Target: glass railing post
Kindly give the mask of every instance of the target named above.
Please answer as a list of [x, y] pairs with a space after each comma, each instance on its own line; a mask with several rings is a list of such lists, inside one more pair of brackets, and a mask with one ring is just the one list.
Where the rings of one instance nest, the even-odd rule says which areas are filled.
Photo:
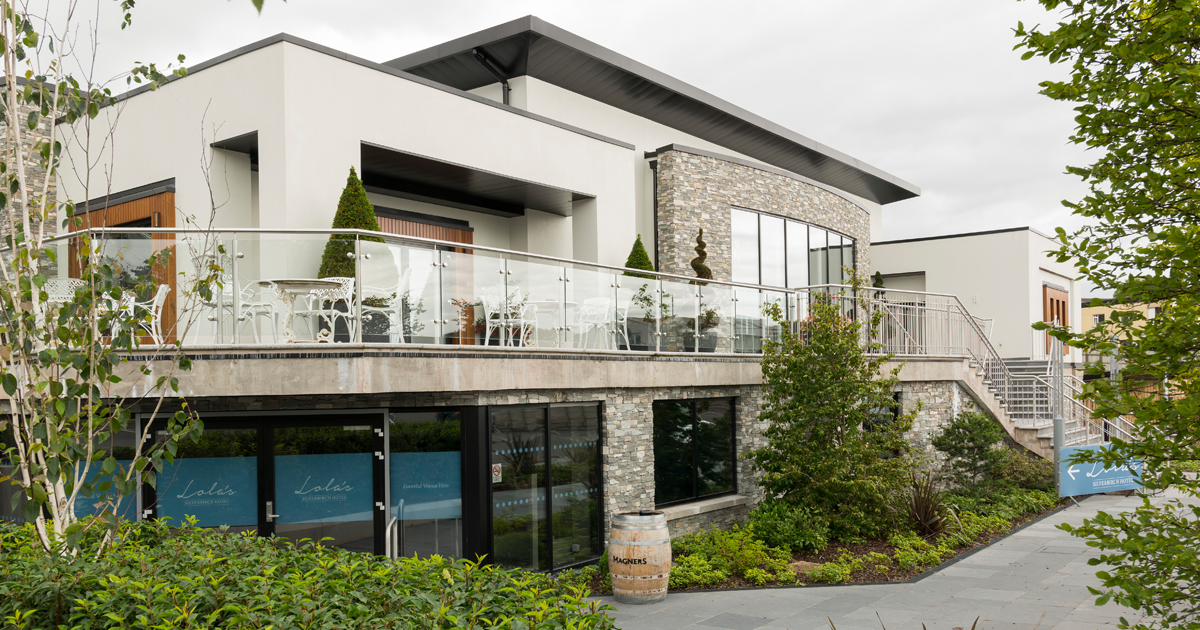
[[695, 315], [693, 325], [693, 353], [700, 353], [701, 337], [701, 320], [704, 316], [702, 308], [700, 286], [698, 283], [693, 287], [694, 293], [693, 297], [695, 304]]
[[655, 282], [655, 292], [656, 298], [653, 305], [654, 310], [655, 332], [655, 352], [661, 352], [662, 339], [665, 333], [663, 329], [663, 289], [662, 280], [656, 278]]
[[362, 266], [369, 255], [362, 252], [360, 235], [354, 235], [354, 286], [353, 305], [347, 305], [347, 310], [350, 311], [349, 326], [352, 329], [349, 336], [352, 343], [361, 343], [363, 323], [363, 310]]
[[230, 276], [232, 307], [232, 343], [241, 345], [241, 331], [244, 317], [242, 313], [241, 302], [241, 282], [239, 261], [243, 258], [243, 254], [239, 249], [237, 234], [234, 233], [230, 242], [231, 250], [230, 269]]
[[447, 263], [441, 258], [447, 254], [443, 252], [439, 253], [435, 249], [432, 265], [434, 269], [435, 289], [433, 330], [435, 346], [443, 344], [445, 339], [444, 322], [448, 319], [446, 306], [444, 302], [443, 283], [443, 269]]
[[229, 251], [223, 251], [223, 239], [218, 239], [213, 248], [213, 262], [219, 269], [217, 276], [220, 280], [220, 286], [215, 287], [213, 292], [215, 308], [213, 313], [214, 321], [214, 344], [223, 345], [224, 341], [224, 322], [225, 302], [224, 297], [227, 283], [232, 290], [232, 282], [228, 275], [231, 271], [227, 258]]
[[509, 321], [512, 310], [516, 305], [509, 302], [513, 296], [511, 292], [512, 272], [507, 254], [503, 254], [500, 263], [500, 268], [502, 281], [500, 285], [503, 293], [500, 316], [500, 345], [516, 347], [516, 340], [513, 336], [513, 332], [510, 327]]

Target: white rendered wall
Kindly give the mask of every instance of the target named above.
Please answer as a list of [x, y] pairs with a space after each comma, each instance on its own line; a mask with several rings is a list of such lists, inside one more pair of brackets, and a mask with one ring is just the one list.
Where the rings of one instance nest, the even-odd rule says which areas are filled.
[[[542, 184], [595, 195], [597, 212], [604, 216], [604, 229], [590, 229], [581, 233], [579, 222], [573, 222], [573, 240], [585, 246], [574, 250], [575, 257], [612, 264], [623, 262], [634, 233], [634, 186], [628, 174], [629, 149], [511, 113], [507, 111], [293, 45], [286, 45], [287, 149], [291, 158], [287, 171], [289, 195], [296, 200], [288, 209], [289, 223], [305, 227], [328, 226], [349, 165], [359, 163], [359, 141], [369, 142]], [[341, 93], [362, 91], [367, 85], [376, 101], [390, 104], [386, 111], [372, 116], [347, 115]], [[311, 76], [327, 76], [326, 88], [316, 93], [311, 90]]]
[[[926, 292], [955, 294], [974, 316], [994, 319], [992, 342], [1002, 357], [1032, 357], [1033, 334], [1030, 327], [1033, 322], [1041, 321], [1043, 305], [1042, 288], [1044, 281], [1069, 290], [1073, 325], [1079, 322], [1079, 285], [1072, 278], [1072, 265], [1054, 261], [1043, 252], [1053, 247], [1053, 241], [1030, 230], [895, 243], [871, 244], [871, 272], [879, 271], [886, 275], [924, 271]], [[1079, 360], [1078, 353], [1073, 350], [1069, 360]]]
[[[283, 46], [275, 45], [234, 59], [151, 92], [146, 92], [102, 110], [92, 125], [91, 146], [104, 148], [85, 157], [82, 152], [82, 125], [63, 132], [64, 158], [60, 192], [76, 202], [174, 177], [178, 225], [182, 227], [189, 216], [205, 227], [216, 204], [214, 225], [224, 227], [252, 227], [251, 184], [248, 155], [208, 148], [208, 143], [258, 130], [260, 146], [260, 170], [256, 181], [264, 199], [273, 199], [272, 208], [285, 206], [283, 169], [284, 159]], [[212, 201], [201, 158], [206, 154], [211, 157]], [[94, 163], [88, 189], [81, 184], [85, 161]], [[273, 210], [271, 218], [283, 213]]]
[[[977, 317], [994, 319], [992, 342], [1002, 357], [1030, 357], [1031, 292], [1029, 275], [1031, 267], [1027, 231], [1016, 231], [994, 234], [887, 244], [871, 244], [871, 273], [878, 271], [885, 275], [918, 272], [925, 272], [925, 291], [956, 295], [968, 310]], [[1041, 297], [1036, 301], [1040, 319]]]

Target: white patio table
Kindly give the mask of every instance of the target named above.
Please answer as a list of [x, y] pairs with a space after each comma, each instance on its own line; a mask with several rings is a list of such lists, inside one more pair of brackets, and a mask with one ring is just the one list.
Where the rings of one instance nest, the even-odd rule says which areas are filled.
[[[283, 326], [283, 337], [286, 343], [297, 343], [292, 327], [292, 323], [295, 313], [295, 301], [298, 296], [310, 294], [315, 291], [333, 289], [340, 287], [342, 282], [331, 280], [296, 278], [262, 279], [256, 283], [264, 287], [273, 287], [286, 308], [286, 314]], [[327, 329], [318, 333], [317, 338], [312, 342], [332, 342], [332, 331]]]
[[[553, 328], [555, 332], [554, 348], [561, 348], [561, 339], [562, 329], [566, 327], [565, 317], [560, 320], [559, 317], [565, 306], [566, 311], [569, 311], [577, 306], [577, 302], [571, 301], [551, 300], [544, 299], [540, 300], [531, 300], [526, 303], [537, 307], [537, 315], [549, 314], [553, 316], [556, 324]], [[563, 327], [556, 325], [561, 322]]]

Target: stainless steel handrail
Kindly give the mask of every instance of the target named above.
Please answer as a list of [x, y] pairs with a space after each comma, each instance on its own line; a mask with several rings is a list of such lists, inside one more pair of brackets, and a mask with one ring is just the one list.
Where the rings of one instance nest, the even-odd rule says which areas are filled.
[[[625, 273], [632, 272], [664, 279], [681, 280], [691, 284], [697, 281], [696, 277], [620, 267], [599, 263], [504, 249], [495, 247], [434, 239], [354, 229], [295, 229], [239, 228], [205, 230], [164, 228], [89, 228], [47, 239], [47, 243], [62, 241], [92, 233], [105, 234], [237, 234], [242, 233], [324, 235], [354, 235], [381, 238], [399, 243], [414, 242], [454, 248], [486, 251], [504, 255], [550, 261], [560, 264], [581, 265]], [[704, 283], [782, 293], [792, 293], [796, 290], [777, 286], [738, 282], [704, 279]]]

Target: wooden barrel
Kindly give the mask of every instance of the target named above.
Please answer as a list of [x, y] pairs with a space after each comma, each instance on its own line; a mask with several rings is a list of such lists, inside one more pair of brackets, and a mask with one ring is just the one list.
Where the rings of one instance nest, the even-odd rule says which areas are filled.
[[612, 518], [610, 539], [608, 549], [608, 561], [612, 582], [613, 593], [618, 603], [645, 604], [662, 601], [667, 595], [669, 574], [672, 562], [670, 538], [665, 513], [658, 511], [646, 511], [618, 513]]

